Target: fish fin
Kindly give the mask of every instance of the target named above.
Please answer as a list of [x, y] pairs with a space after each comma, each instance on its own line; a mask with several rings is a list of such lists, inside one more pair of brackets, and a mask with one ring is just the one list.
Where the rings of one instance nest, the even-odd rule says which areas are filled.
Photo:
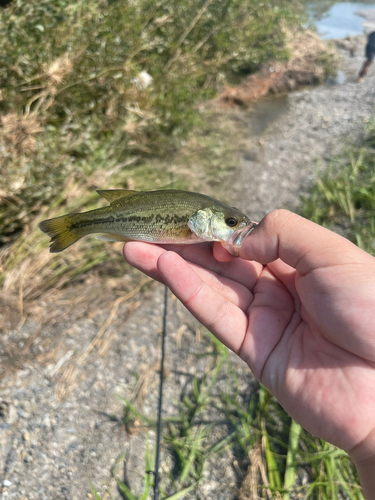
[[97, 193], [111, 203], [121, 198], [127, 197], [134, 194], [138, 192], [133, 190], [117, 189], [112, 189], [114, 190], [96, 190]]
[[115, 234], [111, 233], [107, 233], [96, 236], [95, 238], [102, 241], [115, 242], [125, 242], [129, 241], [129, 239], [120, 235]]
[[77, 235], [70, 230], [71, 226], [70, 217], [71, 216], [68, 215], [42, 221], [38, 226], [41, 231], [48, 235], [51, 239], [50, 252], [55, 253], [61, 252], [80, 239], [81, 236]]

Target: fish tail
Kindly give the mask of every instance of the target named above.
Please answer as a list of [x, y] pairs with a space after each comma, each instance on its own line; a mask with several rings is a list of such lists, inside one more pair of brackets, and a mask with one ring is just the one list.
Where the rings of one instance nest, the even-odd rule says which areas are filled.
[[78, 235], [71, 230], [72, 226], [71, 215], [67, 215], [59, 217], [42, 221], [38, 226], [41, 231], [48, 235], [51, 239], [50, 252], [55, 253], [61, 252], [80, 239], [83, 235]]

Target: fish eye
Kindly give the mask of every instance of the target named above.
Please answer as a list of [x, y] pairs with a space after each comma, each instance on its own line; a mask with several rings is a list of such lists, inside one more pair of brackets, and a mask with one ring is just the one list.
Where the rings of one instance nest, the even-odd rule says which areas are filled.
[[238, 222], [237, 218], [233, 217], [228, 217], [225, 221], [226, 225], [230, 227], [236, 227], [238, 223]]

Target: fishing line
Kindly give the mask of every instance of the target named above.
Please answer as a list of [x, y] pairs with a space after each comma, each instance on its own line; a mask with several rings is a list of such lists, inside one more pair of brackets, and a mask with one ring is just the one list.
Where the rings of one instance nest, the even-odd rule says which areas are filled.
[[157, 422], [156, 452], [155, 463], [155, 467], [154, 494], [154, 500], [158, 500], [159, 496], [159, 481], [160, 451], [160, 447], [162, 427], [162, 401], [163, 395], [164, 373], [165, 348], [166, 330], [167, 316], [168, 294], [168, 289], [165, 285], [164, 294], [164, 302], [163, 325], [162, 333], [161, 356], [160, 374], [159, 393], [158, 413]]
[[[159, 472], [160, 464], [160, 450], [162, 426], [162, 405], [163, 395], [164, 375], [165, 345], [167, 321], [168, 292], [168, 287], [165, 285], [164, 294], [164, 301], [163, 324], [162, 332], [161, 355], [160, 373], [159, 392], [159, 398], [157, 416], [157, 426], [156, 449], [154, 478], [154, 500], [159, 500], [159, 482], [160, 476]], [[170, 171], [170, 184], [173, 189], [173, 170]]]

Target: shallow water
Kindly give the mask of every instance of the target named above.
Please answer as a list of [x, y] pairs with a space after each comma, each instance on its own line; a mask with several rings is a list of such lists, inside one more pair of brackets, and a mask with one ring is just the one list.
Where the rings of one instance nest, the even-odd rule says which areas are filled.
[[322, 14], [318, 11], [322, 3], [316, 2], [312, 2], [308, 4], [308, 13], [311, 21], [316, 27], [319, 35], [324, 39], [335, 39], [344, 38], [348, 36], [356, 36], [364, 33], [364, 28], [363, 26], [364, 18], [358, 15], [358, 11], [369, 10], [375, 10], [375, 3], [340, 2], [335, 4]]
[[338, 85], [342, 85], [346, 83], [347, 81], [347, 75], [341, 70], [339, 70], [336, 75], [333, 75], [328, 78], [326, 84], [329, 85], [337, 86]]

